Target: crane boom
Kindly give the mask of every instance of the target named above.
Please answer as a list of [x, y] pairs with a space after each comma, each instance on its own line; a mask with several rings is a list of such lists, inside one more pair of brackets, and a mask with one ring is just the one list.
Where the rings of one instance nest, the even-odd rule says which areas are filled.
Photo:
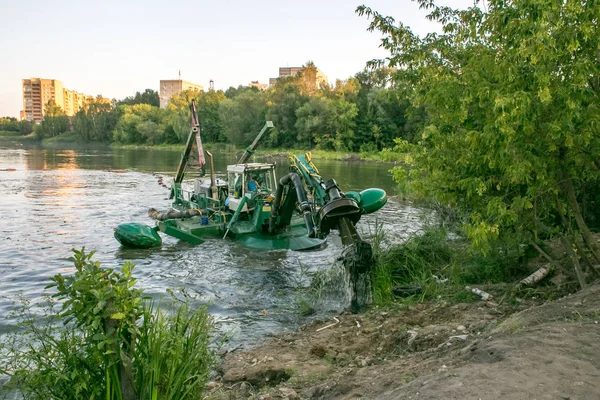
[[237, 164], [243, 164], [247, 161], [258, 146], [258, 144], [264, 134], [269, 128], [273, 128], [274, 126], [272, 121], [267, 121], [257, 136], [254, 140], [251, 145], [246, 148], [244, 153], [241, 157]]

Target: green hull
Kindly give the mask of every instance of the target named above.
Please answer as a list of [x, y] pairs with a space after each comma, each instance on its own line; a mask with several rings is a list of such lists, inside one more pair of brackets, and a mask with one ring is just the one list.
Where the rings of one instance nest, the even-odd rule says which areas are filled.
[[[291, 225], [283, 232], [273, 235], [257, 232], [253, 224], [249, 221], [240, 221], [233, 224], [228, 232], [227, 236], [250, 248], [265, 250], [285, 249], [296, 250], [307, 250], [317, 248], [324, 245], [325, 239], [309, 238], [302, 218], [294, 218]], [[202, 224], [201, 217], [193, 217], [185, 220], [166, 220], [158, 223], [159, 230], [166, 234], [193, 244], [202, 244], [206, 238], [223, 238], [226, 231], [225, 223], [215, 223], [211, 221], [207, 224]]]

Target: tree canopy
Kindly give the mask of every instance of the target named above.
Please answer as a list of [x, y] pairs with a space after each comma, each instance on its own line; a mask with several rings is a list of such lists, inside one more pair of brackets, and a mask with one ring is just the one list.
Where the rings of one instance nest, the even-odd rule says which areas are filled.
[[476, 245], [484, 249], [487, 243], [500, 235], [516, 235], [534, 240], [541, 235], [560, 234], [576, 247], [579, 233], [596, 258], [600, 261], [600, 248], [591, 235], [586, 221], [595, 218], [580, 207], [587, 189], [598, 192], [600, 137], [599, 127], [600, 38], [599, 32], [600, 3], [587, 1], [508, 0], [489, 0], [484, 7], [474, 6], [464, 11], [436, 5], [433, 0], [418, 0], [419, 6], [429, 12], [427, 18], [442, 25], [442, 32], [419, 37], [406, 26], [365, 6], [358, 7], [357, 12], [371, 19], [370, 30], [377, 30], [385, 34], [380, 45], [391, 53], [385, 60], [376, 60], [370, 65], [386, 65], [396, 69], [395, 80], [401, 82], [414, 107], [423, 107], [427, 114], [427, 120], [416, 143], [398, 139], [396, 148], [410, 168], [395, 168], [396, 179], [409, 183], [413, 192], [470, 211], [465, 229]]

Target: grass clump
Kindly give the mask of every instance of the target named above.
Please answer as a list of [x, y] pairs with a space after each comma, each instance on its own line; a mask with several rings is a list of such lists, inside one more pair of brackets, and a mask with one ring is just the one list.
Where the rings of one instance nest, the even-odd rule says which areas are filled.
[[27, 303], [17, 312], [18, 330], [5, 336], [0, 345], [0, 358], [5, 362], [0, 368], [0, 374], [9, 375], [8, 389], [17, 391], [27, 399], [115, 399], [119, 400], [144, 399], [196, 399], [200, 397], [215, 360], [209, 344], [212, 321], [205, 308], [192, 310], [187, 303], [179, 303], [173, 307], [174, 312], [168, 313], [160, 306], [144, 301], [142, 290], [134, 288], [136, 281], [132, 276], [133, 264], [125, 263], [120, 272], [100, 268], [100, 263], [92, 261], [93, 252], [86, 254], [84, 248], [72, 257], [76, 270], [73, 276], [55, 275], [49, 287], [56, 291], [45, 309], [44, 324], [40, 322]]
[[464, 291], [464, 285], [497, 283], [511, 281], [525, 273], [526, 259], [523, 248], [516, 243], [506, 241], [493, 243], [486, 254], [471, 250], [466, 240], [460, 238], [450, 239], [445, 228], [426, 228], [423, 234], [414, 237], [404, 243], [385, 249], [376, 248], [377, 259], [372, 278], [374, 300], [376, 304], [385, 304], [394, 301], [394, 288], [415, 286], [420, 288], [420, 293], [415, 295], [418, 301], [453, 292], [452, 298], [456, 301], [472, 301], [472, 295]]

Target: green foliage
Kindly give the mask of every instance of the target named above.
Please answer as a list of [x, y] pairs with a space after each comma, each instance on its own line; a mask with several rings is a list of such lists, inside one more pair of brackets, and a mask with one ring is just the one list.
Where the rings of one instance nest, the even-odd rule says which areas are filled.
[[138, 104], [130, 106], [126, 105], [120, 106], [121, 117], [116, 125], [114, 132], [114, 137], [115, 141], [126, 144], [140, 143], [147, 144], [157, 144], [163, 142], [163, 138], [164, 128], [163, 121], [166, 110], [145, 104]]
[[112, 141], [112, 134], [120, 117], [120, 109], [116, 108], [104, 101], [92, 100], [83, 109], [79, 110], [73, 118], [73, 130], [81, 140], [86, 142], [91, 141], [109, 142]]
[[0, 130], [0, 136], [15, 136], [19, 135], [19, 133], [15, 131], [6, 131]]
[[265, 94], [256, 90], [248, 90], [234, 96], [234, 98], [225, 100], [220, 103], [219, 114], [223, 129], [223, 133], [229, 142], [239, 144], [250, 143], [255, 137], [265, 123], [265, 119], [267, 108], [267, 102]]
[[267, 112], [267, 119], [272, 121], [275, 127], [266, 141], [266, 145], [272, 147], [290, 147], [297, 146], [297, 132], [296, 123], [297, 119], [296, 112], [310, 99], [306, 96], [301, 94], [300, 86], [296, 82], [293, 76], [288, 78], [280, 78], [268, 93], [270, 105]]
[[[92, 261], [93, 252], [86, 254], [84, 250], [74, 252], [75, 274], [71, 276], [55, 275], [49, 288], [54, 288], [56, 292], [46, 309], [46, 322], [42, 324], [26, 305], [18, 312], [19, 330], [7, 336], [0, 345], [0, 355], [7, 363], [0, 368], [0, 373], [10, 375], [10, 387], [18, 390], [26, 399], [100, 399], [198, 399], [215, 360], [209, 348], [209, 335], [212, 325], [205, 309], [191, 310], [187, 303], [178, 306], [172, 315], [143, 301], [142, 290], [133, 288], [136, 282], [132, 275], [133, 264], [126, 262], [120, 272], [100, 268], [100, 263]], [[57, 300], [61, 310], [56, 311]]]
[[415, 196], [432, 199], [468, 211], [469, 218], [465, 228], [475, 247], [486, 252], [495, 240], [503, 236], [515, 236], [526, 242], [539, 234], [552, 235], [557, 233], [572, 237], [574, 222], [596, 257], [600, 259], [600, 250], [592, 240], [580, 204], [586, 191], [598, 191], [600, 139], [598, 127], [600, 84], [599, 56], [600, 36], [596, 34], [600, 12], [600, 3], [587, 1], [551, 2], [540, 0], [493, 0], [484, 7], [475, 6], [463, 11], [440, 6], [431, 0], [418, 0], [420, 7], [429, 11], [428, 19], [442, 24], [442, 32], [420, 37], [407, 27], [364, 6], [358, 7], [357, 12], [372, 19], [369, 29], [381, 31], [384, 35], [381, 44], [391, 55], [385, 60], [371, 63], [397, 68], [393, 79], [407, 89], [413, 108], [422, 108], [428, 114], [416, 143], [405, 139], [395, 141], [398, 158], [410, 167], [408, 171], [401, 167], [394, 172], [397, 180], [405, 182]]
[[146, 306], [144, 310], [137, 347], [137, 352], [145, 356], [133, 358], [138, 399], [197, 399], [202, 398], [203, 389], [208, 380], [216, 359], [210, 347], [209, 333], [212, 328], [212, 320], [204, 307], [198, 310], [191, 309], [187, 303], [183, 303], [177, 307], [173, 313], [166, 313], [159, 307]]
[[130, 96], [118, 102], [118, 105], [128, 105], [145, 104], [150, 105], [156, 107], [160, 107], [159, 93], [152, 89], [146, 89], [143, 93], [137, 92], [134, 96]]
[[297, 138], [300, 143], [307, 145], [311, 148], [315, 142], [319, 149], [342, 151], [346, 151], [352, 148], [352, 139], [354, 138], [355, 120], [358, 111], [356, 105], [348, 102], [343, 99], [331, 99], [324, 97], [312, 97], [309, 101], [296, 111], [297, 119], [295, 126], [297, 130], [298, 134]]
[[394, 138], [401, 138], [412, 142], [419, 126], [419, 120], [424, 118], [423, 113], [413, 109], [401, 84], [393, 80], [394, 71], [390, 68], [379, 68], [371, 71], [367, 70], [359, 73], [355, 76], [361, 88], [356, 97], [356, 103], [358, 108], [357, 123], [357, 142], [372, 143], [379, 149], [392, 146]]
[[301, 316], [306, 317], [314, 314], [316, 310], [315, 310], [314, 306], [309, 300], [302, 298], [301, 298], [297, 301], [297, 305], [298, 311]]
[[495, 241], [489, 244], [490, 249], [485, 255], [477, 251], [470, 251], [465, 240], [458, 237], [453, 240], [448, 239], [448, 232], [442, 228], [427, 228], [422, 235], [415, 236], [401, 245], [394, 245], [388, 249], [376, 251], [377, 259], [372, 278], [375, 304], [391, 303], [394, 299], [392, 288], [397, 286], [416, 285], [422, 288], [421, 298], [432, 298], [439, 294], [452, 288], [458, 288], [460, 292], [465, 285], [496, 283], [511, 281], [527, 275], [525, 254], [519, 243], [513, 240]]
[[69, 119], [64, 112], [61, 107], [57, 105], [53, 100], [50, 100], [46, 106], [45, 104], [45, 110], [44, 119], [40, 124], [35, 126], [34, 131], [38, 138], [52, 138], [70, 130], [70, 126]]
[[201, 132], [203, 140], [210, 142], [226, 142], [226, 137], [224, 136], [223, 123], [219, 115], [220, 104], [226, 99], [225, 94], [221, 90], [217, 91], [202, 92], [197, 103], [198, 107], [199, 121], [202, 130]]
[[[191, 129], [189, 106], [192, 100], [196, 101], [202, 139], [206, 143], [227, 143], [246, 148], [267, 120], [273, 121], [274, 127], [264, 139], [264, 145], [271, 148], [291, 148], [333, 150], [340, 152], [356, 152], [365, 144], [370, 159], [377, 158], [373, 150], [392, 146], [394, 138], [399, 137], [412, 141], [417, 127], [422, 126], [423, 113], [418, 113], [410, 104], [404, 90], [392, 80], [393, 70], [388, 68], [362, 72], [345, 80], [337, 80], [334, 86], [323, 83], [314, 62], [308, 61], [297, 75], [279, 78], [267, 91], [261, 91], [255, 87], [231, 87], [224, 92], [212, 90], [206, 91], [186, 90], [172, 96], [165, 110], [159, 108], [159, 97], [156, 91], [149, 89], [111, 104], [94, 100], [88, 104], [69, 120], [54, 104], [46, 113], [46, 121], [35, 129], [39, 138], [52, 138], [69, 131], [75, 132], [78, 142], [114, 142], [126, 145], [147, 145], [184, 144]], [[12, 119], [0, 119], [0, 130], [17, 131], [17, 122]], [[33, 128], [29, 122], [18, 122], [23, 133]]]
[[[11, 117], [2, 117], [0, 120], [0, 132], [6, 132], [6, 136], [15, 135], [25, 135], [33, 132], [33, 124], [29, 121], [25, 120], [21, 121]], [[10, 135], [8, 134], [10, 131]]]

